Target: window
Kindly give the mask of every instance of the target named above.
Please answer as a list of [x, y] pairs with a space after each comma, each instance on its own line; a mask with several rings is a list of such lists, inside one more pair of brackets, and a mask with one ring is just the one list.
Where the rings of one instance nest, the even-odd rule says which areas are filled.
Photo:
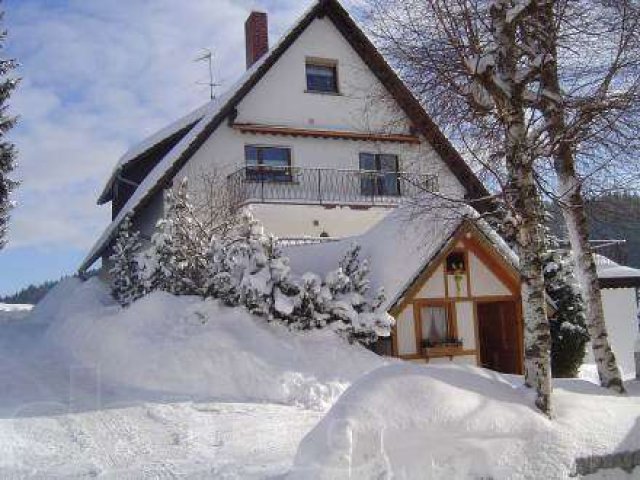
[[289, 148], [279, 147], [253, 146], [245, 146], [246, 175], [246, 179], [250, 181], [289, 182], [292, 180], [291, 162], [291, 152]]
[[359, 163], [361, 175], [361, 194], [369, 196], [400, 196], [400, 190], [398, 172], [398, 157], [395, 155], [383, 154], [361, 153]]
[[420, 315], [423, 346], [433, 346], [445, 343], [451, 336], [449, 330], [449, 326], [448, 311], [446, 305], [440, 306], [422, 306], [420, 309]]
[[462, 273], [466, 272], [465, 256], [464, 252], [460, 251], [450, 253], [447, 257], [446, 262], [446, 270], [448, 274]]
[[429, 348], [441, 346], [452, 347], [462, 347], [462, 341], [456, 337], [457, 331], [453, 317], [453, 305], [448, 301], [443, 303], [431, 303], [418, 305], [419, 324], [421, 333], [421, 342], [423, 348]]
[[319, 60], [315, 61], [311, 60], [306, 62], [306, 72], [307, 90], [308, 92], [331, 93], [338, 93], [337, 70], [337, 65], [335, 62], [324, 60]]

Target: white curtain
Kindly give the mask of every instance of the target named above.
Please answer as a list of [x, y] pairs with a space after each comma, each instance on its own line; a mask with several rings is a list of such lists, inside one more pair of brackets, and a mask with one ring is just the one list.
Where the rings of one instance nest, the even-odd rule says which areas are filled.
[[421, 316], [422, 338], [424, 340], [428, 340], [432, 343], [436, 344], [445, 341], [448, 335], [447, 311], [445, 307], [439, 306], [429, 306], [421, 308]]

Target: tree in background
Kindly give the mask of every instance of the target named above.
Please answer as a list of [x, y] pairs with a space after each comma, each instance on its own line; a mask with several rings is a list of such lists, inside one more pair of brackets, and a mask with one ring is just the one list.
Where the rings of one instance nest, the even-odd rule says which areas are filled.
[[[16, 150], [14, 144], [6, 140], [6, 133], [16, 124], [16, 118], [7, 114], [8, 105], [7, 103], [10, 96], [13, 91], [17, 86], [19, 80], [15, 78], [7, 78], [8, 74], [17, 67], [16, 61], [12, 59], [0, 58], [0, 99], [0, 250], [6, 245], [9, 217], [9, 212], [12, 207], [12, 203], [10, 200], [10, 194], [19, 183], [8, 177], [15, 167]], [[7, 34], [6, 29], [0, 33], [0, 49], [3, 48]], [[4, 12], [0, 13], [0, 21], [4, 18]]]
[[117, 301], [123, 306], [127, 306], [144, 294], [144, 285], [137, 257], [140, 251], [141, 245], [139, 237], [139, 232], [132, 230], [131, 216], [126, 216], [120, 226], [117, 236], [113, 245], [113, 253], [109, 258], [111, 265], [109, 270], [112, 280], [112, 292]]
[[569, 252], [560, 250], [556, 239], [551, 239], [549, 243], [552, 247], [546, 252], [544, 273], [547, 293], [555, 304], [555, 311], [550, 320], [550, 327], [552, 340], [551, 355], [552, 372], [554, 377], [563, 378], [572, 378], [577, 376], [579, 369], [583, 362], [586, 352], [585, 348], [590, 338], [586, 327], [584, 302], [579, 292], [579, 286], [573, 273], [573, 265], [572, 258]]
[[[550, 318], [551, 350], [551, 368], [553, 377], [566, 378], [576, 377], [585, 355], [585, 347], [590, 338], [586, 329], [584, 301], [579, 292], [579, 286], [573, 272], [573, 261], [569, 251], [561, 249], [557, 236], [547, 227], [546, 232], [548, 249], [543, 256], [544, 264], [545, 292], [554, 303], [554, 311]], [[511, 248], [515, 248], [515, 240], [517, 233], [512, 224], [505, 219], [508, 211], [498, 202], [495, 212], [487, 219], [491, 226], [495, 229]], [[547, 218], [553, 223], [554, 215], [548, 213]]]
[[[601, 385], [623, 392], [622, 377], [610, 345], [592, 248], [589, 242], [589, 226], [582, 193], [585, 176], [598, 171], [603, 166], [620, 165], [620, 158], [637, 164], [638, 137], [640, 133], [640, 7], [632, 0], [576, 2], [548, 0], [538, 0], [533, 3], [527, 30], [531, 58], [535, 57], [542, 67], [537, 91], [532, 91], [530, 106], [542, 114], [541, 126], [546, 134], [541, 145], [552, 160], [557, 186], [553, 195], [560, 207], [566, 224], [577, 276], [586, 305], [587, 324]], [[596, 160], [596, 170], [587, 162], [595, 154], [602, 159]], [[581, 45], [582, 55], [575, 55], [575, 45]]]

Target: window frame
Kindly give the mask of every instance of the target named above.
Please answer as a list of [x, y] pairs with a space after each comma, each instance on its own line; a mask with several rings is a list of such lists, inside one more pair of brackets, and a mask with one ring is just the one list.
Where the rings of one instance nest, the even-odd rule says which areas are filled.
[[[293, 157], [291, 146], [279, 145], [244, 144], [244, 156], [245, 182], [254, 182], [258, 183], [262, 182], [273, 183], [293, 183]], [[269, 172], [270, 167], [264, 164], [264, 157], [263, 152], [268, 149], [279, 150], [285, 150], [287, 153], [287, 159], [288, 165], [281, 167], [284, 174], [280, 175], [274, 174], [280, 170]], [[248, 152], [251, 148], [256, 149], [256, 165], [252, 165], [248, 164]]]
[[416, 339], [416, 351], [422, 353], [423, 351], [423, 343], [428, 338], [423, 338], [422, 325], [422, 309], [430, 307], [444, 307], [447, 314], [447, 334], [445, 338], [459, 338], [458, 333], [455, 306], [455, 302], [450, 300], [428, 299], [421, 299], [413, 301], [414, 324]]
[[[305, 60], [305, 93], [311, 93], [329, 95], [341, 95], [340, 88], [338, 68], [338, 64], [337, 60], [327, 59], [312, 57], [307, 57]], [[308, 68], [311, 67], [317, 67], [331, 70], [333, 74], [334, 86], [333, 90], [312, 89], [309, 82], [309, 75]]]
[[[358, 157], [359, 161], [358, 169], [361, 174], [360, 187], [360, 194], [364, 196], [393, 197], [402, 197], [400, 181], [400, 155], [393, 153], [371, 152], [364, 151], [359, 153]], [[395, 171], [389, 170], [382, 170], [381, 157], [393, 157], [395, 160]], [[386, 191], [386, 186], [385, 182], [387, 175], [395, 175], [395, 193], [390, 193]], [[372, 156], [374, 161], [374, 170], [362, 168], [363, 156]], [[378, 173], [370, 178], [364, 173], [374, 173]], [[369, 185], [368, 193], [365, 185]]]

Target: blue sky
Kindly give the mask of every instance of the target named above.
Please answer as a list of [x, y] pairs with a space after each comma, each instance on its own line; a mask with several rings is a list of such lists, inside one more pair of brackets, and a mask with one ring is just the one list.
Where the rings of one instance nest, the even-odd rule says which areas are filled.
[[23, 182], [13, 199], [19, 203], [13, 213], [8, 246], [0, 252], [0, 295], [11, 293], [31, 283], [52, 279], [74, 272], [87, 250], [109, 222], [110, 206], [97, 207], [95, 201], [114, 164], [128, 147], [180, 116], [206, 102], [209, 91], [197, 83], [206, 79], [205, 65], [192, 62], [205, 47], [214, 50], [216, 75], [222, 89], [232, 84], [244, 68], [244, 19], [253, 8], [268, 11], [272, 43], [301, 13], [310, 2], [295, 0], [81, 0], [4, 0], [5, 26], [9, 32], [6, 52], [19, 60], [22, 84], [11, 100], [11, 111], [20, 116], [19, 126], [10, 134], [20, 152], [18, 169], [13, 176]]

